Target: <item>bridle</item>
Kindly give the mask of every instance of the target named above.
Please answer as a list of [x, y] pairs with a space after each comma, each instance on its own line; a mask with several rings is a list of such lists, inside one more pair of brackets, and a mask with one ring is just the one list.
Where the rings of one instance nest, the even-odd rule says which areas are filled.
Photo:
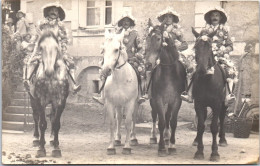
[[119, 53], [116, 61], [114, 65], [114, 68], [119, 69], [123, 67], [126, 63], [128, 61], [124, 61], [124, 63], [122, 65], [118, 66], [117, 67], [119, 59], [121, 55], [122, 46], [120, 45], [122, 45], [120, 41]]

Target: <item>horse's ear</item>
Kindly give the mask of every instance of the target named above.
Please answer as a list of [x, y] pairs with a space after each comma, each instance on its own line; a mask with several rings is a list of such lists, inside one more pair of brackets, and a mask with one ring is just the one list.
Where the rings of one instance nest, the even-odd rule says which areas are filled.
[[107, 29], [105, 29], [105, 37], [106, 39], [110, 37], [111, 35], [109, 30]]
[[148, 27], [153, 27], [153, 24], [150, 18], [149, 17], [148, 23]]
[[119, 42], [123, 41], [125, 31], [124, 27], [123, 29], [119, 35], [118, 36], [118, 41], [121, 41]]
[[192, 32], [196, 38], [198, 38], [200, 34], [196, 31], [194, 27], [192, 27]]
[[213, 36], [215, 36], [217, 32], [218, 31], [214, 31], [208, 35], [208, 37], [213, 38]]

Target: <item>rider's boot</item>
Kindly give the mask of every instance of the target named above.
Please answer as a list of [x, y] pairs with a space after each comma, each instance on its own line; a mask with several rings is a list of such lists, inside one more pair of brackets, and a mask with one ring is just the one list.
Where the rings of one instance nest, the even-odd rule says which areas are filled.
[[26, 63], [23, 67], [23, 84], [25, 88], [25, 89], [28, 93], [30, 89], [29, 83], [29, 79], [27, 77], [27, 66]]
[[193, 103], [192, 93], [193, 85], [193, 80], [191, 79], [187, 79], [191, 81], [188, 83], [188, 87], [186, 91], [182, 92], [181, 97], [181, 99], [189, 103]]
[[145, 89], [145, 93], [142, 97], [142, 98], [147, 99], [151, 99], [151, 71], [146, 71], [146, 78], [145, 82], [146, 84]]
[[226, 100], [226, 104], [230, 104], [234, 102], [236, 98], [233, 92], [234, 80], [230, 78], [228, 78], [227, 81], [227, 91]]
[[101, 94], [100, 98], [99, 96], [93, 96], [93, 99], [102, 105], [104, 105], [104, 101], [105, 103], [104, 98], [104, 93], [102, 89]]
[[69, 72], [70, 73], [73, 84], [73, 88], [74, 94], [75, 94], [81, 90], [81, 85], [78, 85], [75, 80], [75, 70], [74, 69], [70, 69]]
[[143, 96], [143, 94], [145, 86], [144, 87], [145, 80], [146, 79], [142, 78], [141, 79], [140, 85], [138, 85], [138, 103], [140, 104], [144, 102], [145, 102], [146, 97], [145, 99]]

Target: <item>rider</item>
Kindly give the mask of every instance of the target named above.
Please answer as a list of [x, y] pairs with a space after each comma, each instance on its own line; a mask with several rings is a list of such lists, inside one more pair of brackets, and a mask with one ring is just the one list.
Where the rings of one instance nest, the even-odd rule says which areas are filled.
[[[212, 48], [214, 59], [220, 63], [222, 67], [226, 70], [227, 76], [227, 91], [228, 93], [226, 97], [226, 102], [230, 103], [235, 100], [235, 96], [233, 93], [233, 86], [236, 81], [237, 83], [237, 72], [233, 62], [230, 59], [230, 55], [233, 50], [233, 43], [230, 37], [228, 31], [228, 27], [224, 25], [227, 21], [227, 17], [224, 10], [221, 8], [217, 7], [213, 9], [210, 9], [204, 16], [204, 18], [207, 24], [206, 25], [202, 32], [206, 34], [209, 34], [215, 31], [216, 31], [216, 35], [212, 37]], [[193, 102], [192, 95], [192, 80], [190, 84], [188, 87], [187, 92], [185, 91], [182, 93], [181, 98], [186, 101], [191, 103]], [[210, 75], [214, 74], [214, 64], [210, 63], [211, 62], [209, 59], [209, 67], [206, 74]]]
[[[139, 87], [139, 101], [137, 102], [141, 103], [145, 101], [141, 96], [142, 90], [142, 83], [144, 83], [145, 76], [145, 72], [144, 57], [141, 53], [142, 46], [141, 41], [138, 35], [138, 33], [134, 28], [135, 24], [135, 20], [133, 16], [129, 14], [123, 14], [122, 16], [117, 23], [118, 29], [116, 33], [119, 34], [121, 33], [123, 29], [125, 30], [124, 34], [123, 43], [125, 45], [127, 54], [128, 54], [128, 61], [135, 69], [140, 76], [141, 78], [141, 87]], [[97, 101], [102, 104], [104, 103], [103, 92], [101, 92], [101, 97], [97, 97], [93, 96], [93, 98]], [[106, 76], [101, 76], [101, 79], [104, 80]]]
[[[179, 21], [179, 14], [171, 8], [169, 7], [167, 8], [158, 14], [157, 18], [163, 27], [163, 44], [164, 46], [168, 44], [165, 43], [165, 38], [171, 38], [171, 39], [177, 48], [178, 51], [181, 56], [180, 57], [184, 56], [182, 55], [184, 54], [180, 53], [188, 48], [188, 46], [187, 42], [183, 39], [183, 35], [181, 27], [178, 23]], [[147, 87], [149, 83], [151, 78], [151, 71], [146, 71], [147, 85]], [[151, 90], [150, 86], [144, 97], [148, 99], [151, 98]], [[157, 64], [161, 63], [160, 62], [159, 58], [157, 61]]]
[[[65, 27], [62, 22], [65, 18], [65, 13], [61, 5], [54, 3], [56, 4], [50, 4], [46, 5], [43, 9], [43, 12], [45, 19], [41, 21], [40, 22], [38, 31], [43, 31], [41, 32], [48, 31], [52, 31], [57, 38], [60, 46], [64, 61], [67, 66], [68, 72], [73, 83], [73, 87], [74, 93], [77, 93], [81, 88], [81, 86], [76, 84], [74, 72], [75, 72], [75, 65], [73, 61], [73, 58], [67, 54], [67, 49], [68, 39], [69, 41]], [[28, 69], [29, 67], [32, 72], [37, 65], [38, 65], [38, 61], [42, 60], [41, 59], [41, 53], [39, 49], [38, 51], [37, 46], [36, 46], [33, 54], [30, 59], [28, 63]], [[31, 73], [29, 77], [26, 78], [25, 83], [26, 87], [29, 87], [28, 82], [31, 77], [34, 73]]]

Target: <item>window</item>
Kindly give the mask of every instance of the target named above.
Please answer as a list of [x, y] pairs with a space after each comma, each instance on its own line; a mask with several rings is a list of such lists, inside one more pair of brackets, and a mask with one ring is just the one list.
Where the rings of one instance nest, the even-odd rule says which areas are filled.
[[86, 19], [87, 26], [100, 25], [100, 7], [96, 7], [95, 5], [95, 1], [87, 1], [87, 21]]
[[107, 0], [106, 2], [105, 11], [105, 25], [111, 24], [112, 22], [112, 1], [111, 0]]

